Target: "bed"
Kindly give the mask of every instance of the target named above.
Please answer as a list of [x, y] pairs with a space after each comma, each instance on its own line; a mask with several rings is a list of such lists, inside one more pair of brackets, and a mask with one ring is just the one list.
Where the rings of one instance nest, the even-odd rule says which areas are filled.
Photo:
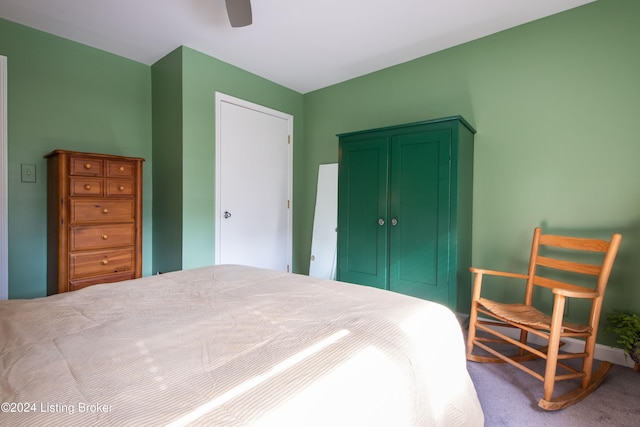
[[15, 426], [90, 425], [251, 426], [483, 426], [483, 414], [466, 366], [462, 333], [454, 314], [442, 305], [378, 289], [244, 266], [222, 265], [153, 276], [119, 283], [94, 286], [41, 299], [0, 301], [0, 364], [1, 424]]

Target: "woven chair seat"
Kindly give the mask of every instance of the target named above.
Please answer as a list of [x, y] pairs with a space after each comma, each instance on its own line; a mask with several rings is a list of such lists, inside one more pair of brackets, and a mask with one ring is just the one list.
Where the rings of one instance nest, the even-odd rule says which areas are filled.
[[[550, 330], [551, 324], [551, 317], [543, 313], [530, 305], [520, 304], [506, 304], [480, 298], [479, 302], [490, 312], [503, 319], [513, 322], [529, 326], [537, 329]], [[592, 328], [588, 325], [563, 322], [561, 332], [590, 333]]]

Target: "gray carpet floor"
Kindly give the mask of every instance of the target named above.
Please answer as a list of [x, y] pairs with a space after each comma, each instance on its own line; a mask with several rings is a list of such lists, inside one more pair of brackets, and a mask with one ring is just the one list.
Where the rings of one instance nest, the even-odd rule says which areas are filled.
[[[640, 427], [640, 373], [636, 373], [631, 368], [615, 365], [599, 387], [582, 401], [570, 407], [556, 411], [544, 411], [536, 405], [542, 394], [542, 382], [510, 365], [467, 362], [468, 370], [476, 388], [485, 416], [485, 427], [507, 426], [512, 427], [538, 426], [591, 427], [611, 426]], [[556, 386], [557, 395], [574, 387], [577, 383], [570, 381], [563, 381]]]

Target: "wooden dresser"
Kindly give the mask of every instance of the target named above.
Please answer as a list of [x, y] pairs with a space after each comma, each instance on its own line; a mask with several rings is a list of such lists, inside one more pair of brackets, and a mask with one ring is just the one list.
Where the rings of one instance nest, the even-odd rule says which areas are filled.
[[142, 164], [145, 159], [100, 154], [56, 150], [46, 156], [48, 160], [48, 295], [75, 290], [95, 284], [114, 282], [141, 277], [142, 271]]

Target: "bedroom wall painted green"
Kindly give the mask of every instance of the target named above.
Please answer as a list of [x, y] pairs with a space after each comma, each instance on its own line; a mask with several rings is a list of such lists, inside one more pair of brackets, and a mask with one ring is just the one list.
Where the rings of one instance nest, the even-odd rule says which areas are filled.
[[[305, 205], [312, 206], [318, 164], [338, 161], [338, 133], [461, 114], [478, 130], [475, 136], [473, 262], [476, 266], [514, 271], [526, 269], [533, 228], [543, 224], [548, 230], [609, 237], [612, 232], [622, 232], [623, 242], [605, 302], [605, 313], [616, 307], [640, 311], [640, 280], [633, 272], [640, 259], [640, 167], [640, 141], [636, 127], [640, 109], [640, 52], [637, 43], [640, 38], [640, 3], [633, 0], [602, 0], [584, 6], [406, 63], [310, 93], [305, 94]], [[312, 218], [307, 216], [303, 225], [305, 242], [297, 249], [303, 251], [302, 258], [309, 255]], [[580, 306], [568, 309], [572, 316], [583, 314]]]
[[153, 232], [153, 273], [173, 271], [181, 269], [183, 216], [182, 209], [182, 174], [183, 170], [182, 153], [182, 118], [183, 114], [182, 101], [182, 49], [176, 49], [152, 66], [152, 85], [153, 143], [153, 183], [153, 209], [154, 213]]
[[[43, 156], [54, 149], [64, 149], [151, 158], [151, 72], [148, 66], [4, 20], [0, 20], [0, 54], [7, 57], [8, 75], [8, 160], [9, 298], [41, 297], [46, 295], [46, 163]], [[152, 212], [151, 205], [152, 173], [151, 162], [144, 162], [144, 217], [143, 244], [145, 248], [151, 248]], [[22, 163], [36, 165], [37, 183], [20, 182]], [[143, 267], [146, 274], [150, 272], [151, 251], [144, 251]]]
[[[176, 261], [174, 253], [170, 260], [162, 254], [165, 248], [160, 244], [154, 246], [155, 270], [162, 271], [179, 268], [192, 268], [210, 265], [214, 262], [214, 248], [215, 104], [215, 92], [217, 91], [290, 114], [294, 117], [294, 165], [301, 165], [303, 156], [302, 132], [303, 124], [303, 95], [189, 48], [182, 47], [170, 55], [181, 55], [182, 65], [181, 85], [182, 91], [182, 103], [175, 108], [182, 108], [181, 140], [172, 142], [181, 144], [180, 154], [182, 161], [181, 203], [182, 215], [181, 259]], [[302, 218], [295, 201], [302, 196], [303, 188], [303, 175], [301, 167], [294, 167], [294, 239], [297, 234], [296, 230]], [[154, 191], [159, 192], [170, 191], [154, 180]], [[162, 119], [154, 108], [154, 123]], [[159, 141], [154, 137], [154, 160]], [[299, 261], [294, 253], [294, 271]], [[154, 84], [154, 98], [157, 89]], [[294, 247], [299, 246], [294, 240]], [[156, 215], [164, 215], [156, 211]]]

